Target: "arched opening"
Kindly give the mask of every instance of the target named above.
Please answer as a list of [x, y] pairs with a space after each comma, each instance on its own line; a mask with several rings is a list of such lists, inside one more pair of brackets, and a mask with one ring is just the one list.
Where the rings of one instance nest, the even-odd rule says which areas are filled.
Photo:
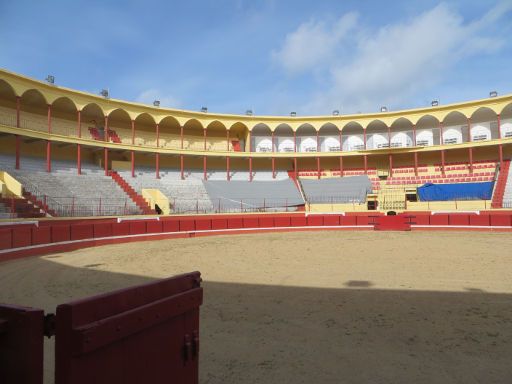
[[441, 134], [442, 144], [456, 144], [465, 142], [469, 141], [469, 130], [467, 117], [459, 111], [451, 111], [443, 120], [443, 125]]
[[494, 139], [498, 139], [499, 138], [497, 114], [491, 109], [487, 107], [481, 107], [474, 112], [471, 116], [470, 120], [471, 128], [471, 141], [482, 141]]
[[326, 123], [320, 127], [319, 133], [320, 143], [320, 151], [325, 152], [336, 152], [341, 150], [340, 135], [340, 130], [335, 124], [331, 123]]
[[20, 102], [21, 108], [20, 126], [28, 129], [46, 132], [48, 132], [48, 103], [42, 93], [34, 89], [30, 89], [23, 93]]
[[252, 151], [257, 152], [272, 152], [272, 136], [271, 129], [267, 125], [263, 123], [259, 123], [252, 128], [251, 133], [251, 145]]
[[190, 119], [183, 125], [184, 131], [184, 148], [194, 150], [204, 150], [204, 128], [198, 120], [194, 119]]
[[349, 122], [343, 126], [342, 131], [342, 151], [347, 151], [364, 150], [365, 147], [364, 142], [364, 130], [361, 124], [354, 122]]
[[179, 123], [173, 116], [168, 116], [163, 119], [159, 122], [160, 138], [160, 147], [170, 148], [181, 149], [181, 127]]
[[501, 111], [500, 116], [500, 122], [501, 138], [508, 138], [512, 137], [512, 103], [510, 103]]
[[3, 80], [0, 80], [0, 123], [3, 124], [14, 127], [17, 125], [16, 106], [16, 94], [14, 90], [9, 83]]
[[[104, 113], [98, 104], [90, 103], [85, 106], [81, 111], [82, 131], [82, 137], [88, 137], [95, 140], [104, 140]], [[85, 135], [84, 132], [88, 132]]]
[[77, 108], [74, 102], [70, 99], [66, 97], [62, 97], [53, 101], [52, 106], [52, 133], [68, 136], [78, 136], [77, 121]]
[[393, 122], [390, 127], [390, 147], [393, 148], [409, 147], [413, 146], [413, 125], [411, 121], [405, 118], [401, 117]]
[[131, 132], [131, 119], [129, 114], [123, 109], [116, 109], [109, 113], [108, 120], [109, 140], [115, 143], [120, 143], [131, 144], [132, 133]]
[[142, 113], [135, 118], [135, 145], [156, 146], [156, 124], [154, 118], [150, 114], [146, 113]]
[[438, 119], [430, 115], [426, 115], [421, 117], [416, 124], [416, 146], [431, 146], [440, 144], [440, 123]]
[[283, 123], [278, 125], [274, 131], [274, 141], [277, 152], [295, 152], [295, 147], [293, 129], [287, 124]]
[[223, 151], [232, 150], [232, 147], [227, 135], [228, 133], [226, 126], [218, 120], [216, 120], [209, 123], [206, 128], [207, 132], [207, 146], [206, 150], [217, 151]]
[[318, 135], [316, 129], [310, 123], [305, 123], [298, 127], [296, 132], [297, 148], [297, 152], [316, 152], [320, 150], [319, 144], [320, 144]]
[[366, 129], [366, 149], [377, 149], [388, 148], [389, 146], [388, 127], [383, 121], [379, 120], [374, 120], [369, 123]]
[[230, 131], [231, 143], [234, 151], [248, 151], [249, 149], [247, 145], [247, 138], [249, 134], [249, 130], [247, 126], [241, 122], [237, 122], [230, 126]]

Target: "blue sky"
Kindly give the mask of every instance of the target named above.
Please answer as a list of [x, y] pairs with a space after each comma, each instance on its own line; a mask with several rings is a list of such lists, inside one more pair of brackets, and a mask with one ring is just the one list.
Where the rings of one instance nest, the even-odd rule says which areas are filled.
[[300, 115], [330, 114], [335, 108], [345, 113], [378, 111], [383, 104], [392, 110], [429, 105], [434, 98], [446, 103], [486, 97], [492, 89], [503, 95], [512, 91], [512, 0], [499, 1], [467, 0], [444, 2], [426, 0], [384, 1], [280, 1], [276, 0], [132, 1], [34, 1], [20, 0], [8, 2], [0, 0], [0, 67], [39, 79], [52, 73], [59, 85], [96, 93], [103, 88], [109, 88], [111, 97], [149, 103], [158, 98], [164, 106], [195, 110], [207, 105], [210, 112], [241, 113], [253, 108], [255, 114], [287, 115], [291, 110]]

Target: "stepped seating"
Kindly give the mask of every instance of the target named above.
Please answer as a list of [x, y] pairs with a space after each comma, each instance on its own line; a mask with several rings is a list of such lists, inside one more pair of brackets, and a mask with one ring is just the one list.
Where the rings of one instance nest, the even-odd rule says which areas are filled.
[[132, 177], [130, 171], [118, 171], [119, 175], [133, 188], [135, 192], [141, 194], [143, 189], [158, 189], [169, 199], [171, 206], [171, 211], [176, 213], [213, 212], [213, 207], [202, 181], [203, 175], [203, 171], [196, 170], [185, 172], [185, 180], [181, 180], [181, 174], [179, 170], [173, 169], [160, 169], [160, 179], [155, 178], [154, 169], [146, 168], [139, 168], [136, 173], [136, 177]]
[[213, 203], [214, 207], [217, 212], [251, 212], [265, 210], [287, 211], [296, 210], [296, 207], [304, 205], [304, 201], [299, 190], [293, 180], [289, 179], [282, 180], [262, 181], [206, 181], [204, 184], [210, 199]]
[[16, 214], [11, 212], [11, 208], [10, 208], [4, 203], [0, 201], [0, 219], [6, 219], [13, 218], [17, 217]]
[[492, 208], [512, 208], [512, 174], [510, 171], [510, 160], [504, 160], [502, 168], [500, 170], [499, 174], [495, 188], [491, 205]]
[[23, 185], [25, 192], [29, 192], [33, 196], [29, 199], [51, 214], [59, 216], [98, 216], [133, 214], [140, 214], [141, 211], [116, 182], [111, 178], [104, 175], [104, 170], [93, 164], [82, 164], [82, 175], [77, 175], [76, 166], [73, 162], [63, 161], [52, 161], [52, 173], [45, 172], [45, 161], [41, 158], [23, 157], [21, 163], [21, 169], [16, 170], [14, 166], [14, 158], [10, 156], [0, 155], [0, 169], [6, 170]]
[[440, 165], [436, 164], [432, 166], [422, 166], [418, 168], [418, 175], [415, 175], [414, 168], [409, 167], [397, 168], [393, 168], [393, 176], [388, 178], [384, 185], [395, 186], [415, 186], [427, 183], [435, 183], [439, 184], [448, 183], [484, 182], [494, 181], [495, 175], [496, 163], [491, 161], [483, 161], [479, 162], [475, 162], [473, 166], [473, 171], [471, 174], [468, 163], [453, 163], [445, 164], [444, 175], [442, 173], [442, 169]]
[[34, 218], [45, 217], [45, 213], [41, 212], [41, 210], [33, 205], [26, 200], [21, 198], [0, 198], [0, 218], [9, 218], [13, 217], [22, 218]]

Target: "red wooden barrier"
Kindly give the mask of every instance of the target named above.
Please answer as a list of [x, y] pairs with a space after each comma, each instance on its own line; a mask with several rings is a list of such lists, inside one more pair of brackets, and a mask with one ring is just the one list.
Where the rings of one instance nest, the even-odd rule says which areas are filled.
[[243, 218], [241, 217], [239, 218], [228, 218], [227, 220], [228, 228], [232, 229], [243, 228]]
[[345, 226], [353, 226], [357, 225], [357, 217], [355, 216], [340, 216], [340, 225]]
[[494, 226], [510, 226], [511, 224], [511, 216], [509, 215], [499, 215], [501, 214], [496, 215], [492, 214], [494, 215], [491, 215], [491, 225]]
[[30, 246], [32, 244], [31, 227], [27, 226], [21, 226], [13, 230], [12, 237], [12, 244], [13, 248]]
[[112, 232], [114, 236], [126, 236], [130, 234], [130, 224], [127, 222], [122, 222], [120, 223], [116, 223], [112, 224]]
[[94, 224], [94, 236], [95, 238], [108, 237], [113, 235], [112, 223], [97, 223], [99, 224]]
[[391, 216], [379, 216], [373, 217], [374, 221], [374, 230], [397, 231], [411, 231], [411, 217], [403, 215], [393, 215]]
[[70, 240], [70, 226], [68, 225], [57, 225], [51, 227], [51, 238], [52, 242], [59, 242], [66, 241]]
[[177, 232], [180, 230], [179, 225], [179, 221], [177, 220], [166, 220], [164, 221], [163, 222], [163, 231], [166, 232]]
[[452, 225], [462, 225], [466, 226], [469, 225], [469, 215], [467, 214], [450, 214], [449, 217], [449, 224]]
[[326, 215], [324, 218], [324, 225], [327, 226], [338, 226], [340, 223], [340, 217], [337, 215]]
[[0, 229], [0, 250], [3, 249], [8, 249], [12, 248], [12, 230], [10, 229]]
[[438, 214], [430, 216], [430, 225], [448, 225], [449, 223], [449, 215], [447, 214]]
[[142, 234], [146, 233], [146, 222], [144, 221], [135, 221], [129, 223], [130, 230], [130, 234], [132, 235], [137, 234]]
[[196, 221], [196, 230], [208, 230], [212, 229], [212, 224], [210, 219], [199, 219], [197, 220]]
[[481, 214], [479, 215], [470, 215], [469, 217], [470, 225], [481, 226], [489, 226], [490, 224], [490, 215], [486, 214]]
[[216, 230], [223, 229], [227, 229], [227, 219], [213, 219], [211, 220], [212, 224], [212, 229]]
[[5, 384], [43, 384], [43, 334], [44, 314], [44, 310], [6, 305], [0, 305], [0, 383]]
[[323, 224], [323, 216], [317, 215], [313, 216], [309, 215], [311, 216], [307, 216], [307, 225], [310, 226], [322, 226]]
[[292, 216], [291, 218], [290, 225], [293, 226], [307, 226], [307, 222], [306, 217], [302, 216]]
[[274, 218], [274, 226], [277, 227], [290, 227], [291, 225], [290, 217], [282, 216], [278, 216]]
[[179, 220], [179, 230], [182, 231], [194, 231], [195, 229], [195, 220], [191, 219], [193, 220], [188, 219], [190, 220]]
[[[274, 219], [273, 217], [269, 217], [263, 216], [259, 218], [259, 227], [266, 228], [270, 228], [274, 227]], [[258, 225], [255, 226], [258, 227]]]
[[104, 384], [121, 383], [125, 384], [146, 383], [158, 384], [169, 383], [198, 383], [199, 323], [199, 306], [201, 305], [203, 292], [200, 286], [200, 272], [187, 274], [60, 305], [57, 307], [55, 365], [56, 384]]
[[[259, 226], [259, 221], [258, 217], [254, 217], [253, 216], [249, 217], [244, 217], [243, 220], [243, 224], [244, 228], [258, 228]], [[226, 222], [226, 229], [227, 227], [227, 220]]]
[[148, 221], [146, 224], [147, 233], [158, 233], [162, 232], [163, 227], [163, 223], [160, 221], [155, 220], [153, 221]]
[[46, 244], [51, 243], [51, 229], [48, 225], [44, 227], [33, 227], [32, 230], [32, 243], [33, 245]]
[[94, 228], [92, 224], [79, 224], [77, 225], [72, 225], [70, 226], [71, 234], [71, 240], [89, 239], [94, 237]]

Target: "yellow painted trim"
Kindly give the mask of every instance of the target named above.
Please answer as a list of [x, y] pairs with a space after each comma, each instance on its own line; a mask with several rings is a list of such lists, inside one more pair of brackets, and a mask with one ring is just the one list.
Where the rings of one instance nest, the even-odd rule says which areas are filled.
[[0, 171], [0, 184], [2, 184], [2, 196], [15, 196], [23, 199], [23, 188], [21, 183], [19, 182], [7, 172], [3, 171]]
[[18, 97], [25, 92], [32, 89], [39, 91], [48, 103], [52, 104], [56, 100], [62, 97], [68, 97], [81, 110], [88, 104], [97, 104], [104, 114], [108, 114], [117, 109], [124, 109], [133, 120], [145, 113], [149, 114], [157, 124], [168, 116], [172, 116], [181, 126], [194, 119], [198, 121], [202, 127], [207, 127], [212, 121], [217, 121], [225, 127], [230, 127], [237, 123], [242, 124], [252, 130], [256, 125], [261, 123], [267, 125], [272, 132], [281, 124], [287, 124], [296, 132], [302, 124], [311, 124], [316, 131], [329, 122], [342, 131], [347, 124], [354, 122], [366, 129], [371, 122], [378, 120], [382, 121], [388, 126], [392, 126], [397, 120], [404, 118], [415, 124], [423, 117], [430, 115], [442, 122], [449, 113], [457, 111], [469, 119], [479, 108], [486, 107], [496, 113], [501, 113], [505, 107], [512, 104], [512, 95], [507, 95], [439, 106], [387, 112], [331, 116], [299, 116], [295, 117], [283, 116], [253, 116], [198, 112], [185, 110], [155, 107], [138, 103], [115, 99], [106, 99], [100, 96], [55, 85], [52, 85], [11, 72], [0, 68], [0, 78], [10, 85]]

